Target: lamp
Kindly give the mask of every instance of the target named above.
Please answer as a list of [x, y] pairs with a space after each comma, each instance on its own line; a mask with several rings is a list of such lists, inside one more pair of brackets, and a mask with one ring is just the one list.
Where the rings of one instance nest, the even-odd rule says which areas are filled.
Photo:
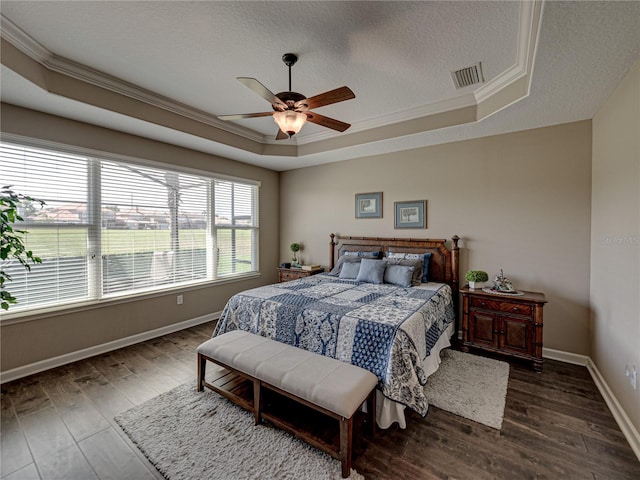
[[286, 110], [273, 113], [273, 117], [275, 122], [279, 127], [281, 131], [286, 133], [290, 137], [299, 132], [302, 127], [306, 122], [307, 118], [306, 114], [292, 110]]

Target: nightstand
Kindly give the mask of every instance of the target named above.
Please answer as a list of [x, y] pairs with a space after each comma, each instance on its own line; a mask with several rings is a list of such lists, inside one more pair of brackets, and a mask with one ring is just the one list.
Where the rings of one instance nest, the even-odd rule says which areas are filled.
[[302, 278], [308, 277], [315, 274], [319, 273], [324, 272], [324, 269], [318, 269], [310, 271], [299, 268], [286, 268], [278, 267], [278, 282], [280, 283]]
[[541, 371], [543, 363], [542, 355], [543, 339], [543, 306], [547, 302], [544, 293], [530, 292], [523, 292], [525, 295], [499, 295], [471, 289], [465, 287], [460, 290], [463, 302], [462, 335], [462, 350], [466, 352], [471, 348], [480, 349], [532, 362], [533, 370]]

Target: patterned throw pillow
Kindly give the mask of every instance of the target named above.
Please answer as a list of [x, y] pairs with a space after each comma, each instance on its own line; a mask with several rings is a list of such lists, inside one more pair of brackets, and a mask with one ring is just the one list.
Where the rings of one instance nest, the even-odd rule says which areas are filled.
[[419, 253], [392, 252], [391, 252], [387, 252], [387, 258], [404, 259], [422, 259], [423, 263], [422, 276], [421, 280], [423, 284], [428, 282], [428, 276], [429, 264], [432, 254], [431, 252]]
[[379, 258], [381, 253], [382, 252], [376, 251], [350, 251], [342, 250], [340, 255], [348, 256], [352, 256], [364, 258]]

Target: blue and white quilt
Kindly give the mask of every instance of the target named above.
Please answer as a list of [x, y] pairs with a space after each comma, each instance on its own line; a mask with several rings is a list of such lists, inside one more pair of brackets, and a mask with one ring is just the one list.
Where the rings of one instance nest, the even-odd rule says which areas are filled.
[[374, 373], [379, 379], [379, 388], [386, 397], [409, 407], [424, 416], [427, 412], [428, 404], [423, 389], [427, 379], [422, 367], [423, 361], [446, 328], [454, 319], [452, 291], [448, 285], [438, 284], [431, 288], [416, 287], [404, 288], [388, 284], [374, 284], [341, 279], [325, 274], [319, 274], [306, 278], [252, 289], [234, 295], [226, 305], [212, 336], [238, 329], [244, 330], [362, 367]]

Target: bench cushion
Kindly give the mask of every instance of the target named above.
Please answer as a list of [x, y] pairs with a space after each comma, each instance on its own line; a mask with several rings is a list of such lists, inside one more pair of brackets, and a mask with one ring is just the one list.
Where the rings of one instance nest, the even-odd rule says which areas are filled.
[[351, 417], [356, 410], [365, 400], [378, 381], [374, 374], [362, 368], [244, 331], [235, 330], [215, 337], [201, 344], [196, 351], [201, 354], [225, 364], [239, 371], [346, 418]]

